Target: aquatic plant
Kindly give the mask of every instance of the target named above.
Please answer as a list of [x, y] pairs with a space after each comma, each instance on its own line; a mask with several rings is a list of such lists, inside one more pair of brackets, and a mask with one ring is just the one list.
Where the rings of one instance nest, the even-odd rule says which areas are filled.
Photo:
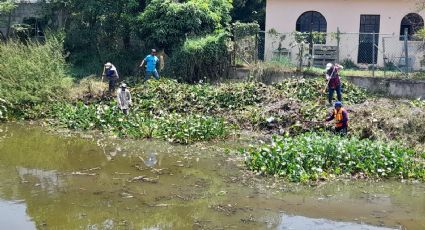
[[53, 106], [50, 116], [54, 118], [61, 124], [71, 129], [80, 130], [86, 130], [97, 129], [105, 132], [109, 132], [121, 137], [140, 138], [148, 138], [155, 137], [178, 143], [187, 144], [199, 141], [205, 141], [217, 138], [226, 137], [229, 133], [228, 125], [224, 121], [224, 119], [210, 116], [196, 115], [185, 115], [174, 113], [165, 113], [157, 115], [141, 110], [137, 107], [127, 116], [119, 110], [115, 102], [110, 102], [86, 105], [80, 101], [74, 105], [66, 103], [59, 103]]
[[[321, 98], [326, 100], [327, 94], [323, 91], [326, 86], [326, 80], [321, 78], [296, 78], [294, 79], [287, 79], [281, 82], [274, 85], [274, 87], [289, 97], [294, 97], [300, 100], [306, 101], [311, 101], [316, 100]], [[349, 103], [355, 104], [364, 102], [367, 98], [366, 91], [348, 82], [343, 82], [342, 86], [344, 102]]]
[[262, 174], [273, 175], [286, 178], [291, 181], [296, 182], [305, 182], [311, 180], [327, 179], [339, 176], [384, 178], [417, 179], [425, 179], [425, 163], [419, 159], [415, 151], [401, 146], [395, 143], [387, 143], [365, 139], [361, 140], [355, 137], [348, 138], [322, 133], [306, 133], [293, 137], [285, 137], [277, 136], [273, 137], [272, 143], [263, 145], [258, 147], [253, 147], [240, 151], [247, 157], [245, 162], [249, 169]]

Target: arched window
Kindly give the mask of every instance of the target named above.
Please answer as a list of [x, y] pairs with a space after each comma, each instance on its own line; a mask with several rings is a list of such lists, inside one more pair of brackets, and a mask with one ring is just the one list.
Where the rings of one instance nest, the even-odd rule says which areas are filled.
[[301, 32], [327, 32], [327, 22], [325, 18], [321, 13], [314, 11], [308, 11], [304, 13], [298, 18], [296, 25], [296, 31]]
[[424, 21], [422, 17], [418, 14], [414, 13], [409, 13], [403, 18], [401, 22], [400, 33], [400, 40], [402, 40], [404, 39], [405, 29], [409, 30], [408, 31], [408, 39], [412, 41], [413, 37], [412, 35], [416, 34], [417, 31], [424, 28]]

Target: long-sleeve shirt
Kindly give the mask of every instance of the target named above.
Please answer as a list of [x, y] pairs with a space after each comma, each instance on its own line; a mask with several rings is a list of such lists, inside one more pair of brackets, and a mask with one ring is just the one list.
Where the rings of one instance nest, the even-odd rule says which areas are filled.
[[[349, 118], [348, 117], [348, 113], [345, 109], [341, 108], [342, 112], [342, 120], [338, 122], [343, 124], [342, 125], [341, 127], [348, 127], [348, 122]], [[330, 121], [335, 119], [336, 117], [336, 110], [334, 110], [326, 120], [326, 121]]]
[[106, 70], [106, 76], [111, 79], [119, 79], [119, 75], [117, 70], [115, 66], [112, 66], [110, 69]]
[[117, 101], [119, 108], [123, 110], [124, 109], [128, 109], [132, 102], [130, 91], [128, 89], [122, 90], [122, 88], [119, 88], [117, 91]]
[[328, 87], [334, 89], [338, 87], [341, 83], [340, 82], [339, 70], [343, 68], [338, 66], [334, 66], [327, 70], [327, 75], [330, 79]]

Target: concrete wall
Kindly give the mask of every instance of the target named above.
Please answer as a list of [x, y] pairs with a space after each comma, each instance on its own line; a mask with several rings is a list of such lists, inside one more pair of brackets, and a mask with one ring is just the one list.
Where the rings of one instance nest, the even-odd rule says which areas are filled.
[[361, 87], [371, 92], [384, 94], [385, 95], [396, 97], [416, 99], [418, 98], [425, 99], [425, 81], [415, 80], [390, 79], [384, 78], [360, 77], [345, 77], [345, 79], [360, 87]]
[[[41, 18], [45, 16], [46, 14], [45, 4], [43, 3], [19, 3], [17, 8], [14, 9], [11, 15], [11, 25], [23, 23], [24, 18]], [[4, 35], [6, 34], [8, 18], [8, 15], [0, 15], [0, 31]]]
[[[417, 13], [425, 19], [425, 11], [418, 12], [416, 0], [316, 0], [267, 0], [266, 17], [266, 32], [273, 29], [280, 33], [285, 34], [295, 32], [297, 19], [306, 11], [316, 11], [322, 14], [325, 18], [327, 22], [327, 32], [334, 33], [339, 28], [342, 33], [359, 33], [360, 29], [360, 15], [364, 14], [375, 15], [380, 15], [380, 34], [387, 34], [386, 50], [392, 57], [401, 57], [403, 50], [403, 42], [399, 41], [400, 27], [402, 19], [409, 13]], [[359, 34], [349, 34], [341, 36], [340, 60], [347, 58], [353, 60], [356, 64], [358, 54], [359, 38]], [[273, 53], [277, 48], [279, 38], [266, 35], [265, 54], [268, 60], [273, 57]], [[422, 52], [416, 50], [420, 43], [412, 41], [409, 45], [412, 51], [411, 54], [415, 60], [415, 69], [421, 68], [420, 61]], [[378, 65], [383, 65], [383, 35], [379, 39]], [[290, 48], [291, 39], [287, 38], [283, 43], [284, 47], [292, 50], [292, 58], [295, 58], [296, 49]], [[327, 45], [336, 45], [336, 40], [331, 36], [327, 36]]]
[[[408, 98], [413, 99], [419, 99], [417, 98], [425, 99], [425, 80], [408, 80], [396, 79], [384, 78], [362, 77], [344, 77], [342, 81], [348, 81], [360, 87], [365, 89], [370, 92], [377, 93], [392, 97]], [[277, 83], [285, 79], [293, 77], [303, 77], [302, 73], [283, 72], [273, 71], [256, 77], [256, 80], [260, 81], [266, 84], [270, 84]], [[255, 74], [251, 73], [248, 69], [241, 69], [237, 68], [232, 70], [230, 75], [230, 80], [239, 81], [245, 81], [250, 78]]]

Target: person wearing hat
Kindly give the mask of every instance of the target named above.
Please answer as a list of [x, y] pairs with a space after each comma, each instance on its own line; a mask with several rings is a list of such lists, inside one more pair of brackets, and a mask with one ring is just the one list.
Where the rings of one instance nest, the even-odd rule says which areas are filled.
[[142, 66], [146, 65], [146, 69], [145, 76], [143, 82], [144, 82], [150, 79], [151, 75], [152, 76], [157, 80], [161, 79], [157, 70], [157, 65], [159, 65], [160, 59], [156, 56], [156, 52], [157, 53], [155, 49], [152, 49], [150, 54], [145, 57], [140, 66], [140, 67], [144, 67]]
[[109, 84], [109, 90], [108, 90], [111, 95], [114, 90], [115, 90], [117, 80], [119, 79], [119, 76], [116, 68], [112, 63], [108, 62], [104, 65], [104, 70], [102, 76], [102, 80], [103, 82], [103, 77], [107, 77]]
[[123, 113], [127, 115], [129, 112], [129, 108], [132, 104], [131, 94], [125, 83], [122, 83], [117, 91], [117, 102], [118, 106], [123, 112]]
[[336, 101], [334, 107], [335, 107], [333, 111], [327, 119], [326, 117], [326, 122], [328, 122], [332, 120], [335, 120], [335, 133], [338, 133], [342, 135], [346, 135], [348, 131], [348, 122], [349, 118], [348, 117], [348, 113], [343, 107], [342, 103], [340, 101]]
[[326, 67], [326, 78], [328, 81], [327, 88], [328, 86], [328, 100], [329, 104], [332, 104], [332, 101], [335, 90], [336, 92], [338, 101], [342, 101], [341, 84], [339, 73], [340, 70], [343, 69], [343, 66], [336, 64], [328, 63]]

